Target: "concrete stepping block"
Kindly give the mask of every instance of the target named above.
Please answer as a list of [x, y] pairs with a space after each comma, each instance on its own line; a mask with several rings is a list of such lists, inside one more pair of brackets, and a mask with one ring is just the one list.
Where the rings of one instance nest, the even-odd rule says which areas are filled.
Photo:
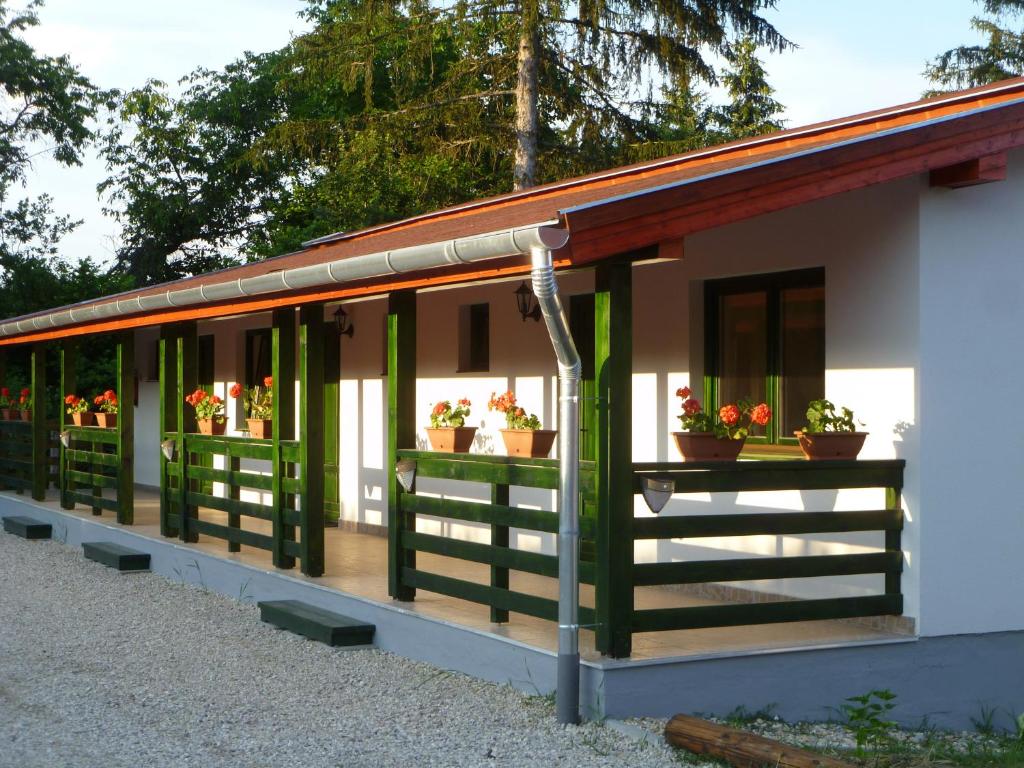
[[123, 572], [150, 570], [150, 554], [132, 549], [112, 542], [91, 542], [82, 544], [84, 556], [89, 559]]
[[262, 621], [331, 646], [371, 645], [376, 626], [358, 620], [295, 600], [258, 602]]
[[52, 536], [52, 526], [29, 517], [21, 516], [9, 516], [3, 518], [3, 525], [4, 531], [26, 539], [31, 539], [35, 540], [44, 539], [50, 539]]

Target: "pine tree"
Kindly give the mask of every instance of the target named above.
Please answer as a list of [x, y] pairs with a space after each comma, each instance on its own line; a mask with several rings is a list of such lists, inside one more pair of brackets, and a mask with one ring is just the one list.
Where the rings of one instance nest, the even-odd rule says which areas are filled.
[[985, 36], [986, 42], [981, 45], [961, 45], [943, 53], [927, 64], [925, 74], [937, 87], [926, 93], [931, 95], [978, 86], [1024, 74], [1024, 30], [1015, 31], [1008, 26], [1015, 21], [1019, 23], [1019, 18], [1024, 11], [1024, 0], [975, 0], [983, 3], [984, 11], [990, 18], [975, 16], [971, 21], [971, 27]]
[[761, 62], [757, 57], [757, 44], [750, 38], [743, 38], [727, 54], [728, 67], [722, 78], [731, 102], [718, 112], [717, 121], [721, 133], [720, 140], [731, 140], [764, 134], [780, 130], [784, 126], [778, 118], [784, 106], [773, 98], [774, 90], [767, 81], [767, 74]]

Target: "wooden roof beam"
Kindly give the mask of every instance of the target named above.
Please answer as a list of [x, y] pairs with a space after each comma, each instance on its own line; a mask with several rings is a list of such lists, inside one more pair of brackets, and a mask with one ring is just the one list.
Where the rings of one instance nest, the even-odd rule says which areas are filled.
[[953, 189], [1006, 180], [1007, 156], [1006, 151], [971, 159], [960, 163], [935, 169], [930, 172], [930, 186]]

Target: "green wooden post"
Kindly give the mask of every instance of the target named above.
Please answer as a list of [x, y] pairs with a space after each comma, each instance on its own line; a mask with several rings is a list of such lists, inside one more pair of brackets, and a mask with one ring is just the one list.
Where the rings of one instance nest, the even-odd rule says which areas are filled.
[[598, 434], [596, 468], [598, 499], [597, 558], [595, 576], [595, 604], [597, 620], [597, 647], [600, 652], [613, 657], [628, 657], [631, 652], [631, 627], [633, 608], [633, 505], [631, 433], [632, 387], [632, 268], [627, 260], [616, 260], [598, 265], [596, 277], [595, 310], [595, 371], [598, 401]]
[[177, 488], [175, 507], [179, 517], [179, 536], [182, 541], [194, 543], [198, 541], [198, 533], [189, 524], [189, 520], [198, 518], [198, 508], [188, 504], [187, 496], [188, 490], [194, 490], [195, 482], [189, 480], [187, 476], [190, 457], [185, 449], [185, 434], [198, 431], [194, 409], [186, 408], [185, 397], [196, 389], [198, 372], [198, 352], [197, 323], [187, 322], [179, 326], [175, 341], [176, 351], [176, 365], [175, 422], [178, 428], [176, 449], [180, 474]]
[[32, 455], [32, 499], [39, 501], [44, 500], [48, 481], [48, 464], [47, 457], [48, 445], [46, 421], [47, 400], [46, 381], [46, 347], [41, 344], [34, 344], [31, 350], [31, 389], [33, 400], [31, 433]]
[[[902, 607], [901, 576], [901, 571], [888, 571], [885, 576], [885, 594], [899, 597]], [[902, 534], [902, 529], [885, 530], [885, 549], [890, 552], [898, 552], [902, 562], [902, 548], [901, 544]], [[900, 510], [902, 506], [902, 486], [895, 486], [886, 489], [886, 510]]]
[[325, 383], [324, 361], [325, 339], [324, 309], [322, 304], [301, 306], [299, 334], [300, 422], [299, 429], [301, 524], [300, 549], [301, 570], [305, 575], [322, 576], [324, 571], [324, 468], [325, 464], [324, 409]]
[[[177, 363], [178, 347], [176, 327], [172, 325], [161, 325], [160, 332], [158, 357], [159, 379], [159, 439], [162, 443], [172, 433], [178, 434], [177, 407]], [[169, 462], [161, 449], [159, 456], [160, 468], [160, 532], [163, 537], [177, 537], [180, 529], [170, 524], [169, 517], [173, 510], [171, 481], [168, 472]], [[179, 447], [178, 456], [180, 461], [181, 452]]]
[[274, 546], [273, 559], [274, 565], [279, 568], [292, 568], [295, 564], [295, 557], [284, 552], [285, 541], [295, 541], [295, 527], [285, 523], [285, 509], [291, 506], [290, 495], [283, 491], [283, 478], [293, 474], [282, 459], [281, 440], [294, 440], [295, 428], [295, 351], [296, 314], [294, 308], [282, 308], [274, 311], [272, 315], [272, 356], [273, 400], [272, 424], [273, 468], [272, 497], [273, 501], [272, 518]]
[[116, 453], [118, 458], [117, 483], [117, 519], [120, 524], [132, 525], [134, 521], [134, 456], [135, 346], [134, 331], [124, 331], [119, 334], [117, 344], [117, 383], [116, 390], [119, 400]]
[[387, 476], [388, 510], [388, 573], [389, 595], [397, 600], [410, 601], [415, 598], [415, 589], [402, 584], [402, 568], [415, 568], [415, 551], [402, 547], [402, 531], [415, 529], [415, 515], [401, 511], [400, 496], [402, 492], [395, 468], [399, 448], [413, 448], [415, 443], [416, 349], [416, 295], [414, 291], [401, 291], [389, 294], [387, 327], [388, 331], [388, 435], [385, 461]]
[[[236, 477], [241, 468], [241, 461], [239, 457], [232, 455], [231, 444], [227, 444], [225, 462], [228, 469], [232, 476], [232, 481], [228, 484], [227, 493], [228, 498], [238, 502], [241, 498], [241, 487], [235, 483], [233, 478]], [[237, 529], [241, 529], [241, 514], [228, 512], [228, 526]], [[240, 542], [234, 541], [228, 541], [228, 552], [240, 552], [241, 548]]]
[[[509, 572], [508, 568], [491, 565], [490, 570], [490, 583], [492, 587], [509, 590]], [[491, 524], [491, 545], [496, 547], [509, 548], [509, 526]], [[491, 484], [491, 504], [509, 506], [509, 486], [505, 484]], [[496, 623], [503, 623], [509, 621], [509, 611], [491, 606], [490, 611], [490, 621]]]
[[324, 323], [323, 386], [323, 430], [324, 452], [324, 508], [325, 524], [336, 524], [340, 517], [340, 441], [339, 430], [340, 408], [339, 402], [341, 369], [340, 350], [340, 335], [334, 322]]
[[[64, 339], [61, 345], [59, 354], [60, 370], [60, 383], [59, 400], [60, 406], [58, 422], [62, 430], [71, 418], [66, 412], [64, 398], [69, 394], [73, 394], [76, 387], [76, 366], [78, 347], [78, 339]], [[61, 507], [65, 509], [73, 509], [75, 505], [74, 501], [69, 497], [68, 492], [74, 490], [74, 483], [67, 478], [68, 462], [66, 455], [66, 450], [61, 442], [58, 472], [58, 479], [61, 501]]]

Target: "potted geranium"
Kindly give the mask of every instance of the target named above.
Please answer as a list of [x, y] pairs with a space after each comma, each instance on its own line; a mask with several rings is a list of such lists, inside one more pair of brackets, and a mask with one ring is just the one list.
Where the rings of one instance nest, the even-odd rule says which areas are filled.
[[18, 400], [17, 407], [20, 413], [21, 420], [27, 422], [32, 420], [32, 412], [33, 402], [30, 388], [26, 387], [21, 390]]
[[[257, 385], [244, 391], [244, 404], [248, 429], [251, 436], [257, 439], [267, 439], [272, 437], [273, 393], [273, 378], [268, 376], [263, 379], [263, 386]], [[243, 395], [243, 388], [235, 382], [229, 390], [229, 394], [236, 399]]]
[[81, 398], [74, 394], [66, 394], [65, 399], [66, 413], [72, 416], [72, 421], [75, 426], [93, 426], [95, 414], [89, 411], [89, 403], [83, 398]]
[[97, 424], [102, 428], [115, 428], [117, 424], [119, 406], [118, 397], [114, 391], [108, 389], [103, 394], [99, 395], [94, 398], [94, 404], [98, 409], [96, 416]]
[[208, 393], [202, 389], [198, 389], [186, 397], [185, 401], [195, 409], [199, 433], [205, 435], [224, 435], [226, 430], [225, 402], [217, 395]]
[[510, 390], [497, 397], [493, 392], [487, 409], [505, 413], [507, 428], [500, 430], [508, 455], [538, 458], [548, 457], [557, 434], [556, 430], [542, 430], [539, 418], [534, 414], [527, 415], [526, 411], [518, 405], [514, 393]]
[[848, 408], [842, 407], [837, 414], [835, 404], [825, 399], [810, 401], [806, 415], [809, 423], [804, 429], [795, 431], [801, 448], [808, 460], [851, 460], [856, 459], [863, 446], [868, 433], [858, 431], [853, 412]]
[[433, 407], [430, 417], [430, 426], [426, 430], [432, 449], [441, 452], [467, 453], [472, 445], [477, 428], [464, 426], [466, 419], [470, 414], [471, 401], [462, 397], [453, 408], [451, 401], [440, 401]]
[[4, 420], [12, 420], [13, 402], [10, 393], [10, 389], [7, 387], [2, 387], [0, 390], [0, 417]]
[[745, 401], [724, 405], [714, 414], [706, 413], [698, 399], [692, 397], [690, 387], [681, 387], [675, 394], [681, 398], [683, 413], [678, 416], [684, 431], [672, 433], [679, 451], [685, 461], [735, 461], [741, 452], [752, 425], [764, 426], [768, 424], [772, 416], [770, 407], [764, 403], [755, 404]]

